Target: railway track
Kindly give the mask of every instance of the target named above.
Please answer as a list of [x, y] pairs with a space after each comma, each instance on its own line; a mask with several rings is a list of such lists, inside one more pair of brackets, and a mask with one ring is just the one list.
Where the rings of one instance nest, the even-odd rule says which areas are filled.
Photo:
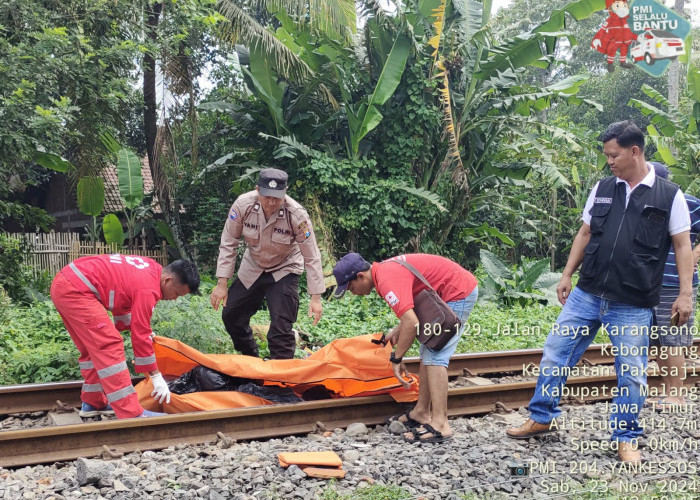
[[[398, 412], [403, 407], [390, 396], [375, 396], [307, 402], [291, 405], [281, 405], [172, 415], [157, 418], [117, 420], [14, 431], [0, 432], [0, 466], [11, 467], [68, 460], [99, 455], [106, 448], [118, 453], [162, 449], [177, 443], [200, 444], [227, 437], [239, 440], [260, 439], [312, 432], [319, 427], [331, 429], [359, 422], [371, 425], [382, 423], [387, 416]], [[528, 381], [449, 389], [449, 416], [465, 416], [489, 413], [500, 407], [508, 410], [527, 405], [533, 393], [536, 381]], [[49, 409], [60, 399], [65, 403], [79, 404], [79, 382], [0, 388], [0, 413], [8, 413], [7, 408], [17, 409], [23, 400], [29, 404], [20, 411], [37, 411]], [[539, 362], [541, 350], [532, 350], [457, 355], [451, 362], [451, 375], [468, 373], [474, 375], [522, 370], [524, 366]], [[572, 392], [589, 396], [578, 398], [579, 402], [611, 399], [609, 389], [616, 384], [615, 374], [569, 378], [567, 385]], [[587, 364], [601, 364], [613, 362], [597, 345], [586, 351]], [[688, 387], [700, 384], [700, 369], [692, 371], [685, 382]], [[658, 387], [661, 382], [658, 376], [649, 376], [649, 387]], [[417, 371], [418, 360], [412, 359], [411, 371]], [[598, 390], [603, 384], [609, 388], [606, 392]]]
[[[80, 402], [80, 389], [83, 381], [66, 382], [9, 386], [0, 386], [0, 415], [25, 412], [48, 411], [55, 407], [58, 399], [67, 406], [78, 406]], [[456, 355], [451, 358], [447, 376], [453, 377], [463, 375], [476, 376], [512, 372], [522, 372], [523, 367], [539, 364], [542, 354], [542, 349], [525, 349], [519, 350], [461, 354]], [[605, 346], [593, 345], [588, 348], [582, 358], [582, 364], [591, 365], [610, 364], [614, 361], [605, 352]], [[406, 366], [410, 372], [418, 373], [419, 358], [405, 358]], [[695, 344], [700, 347], [700, 338]], [[135, 383], [141, 379], [134, 379]]]

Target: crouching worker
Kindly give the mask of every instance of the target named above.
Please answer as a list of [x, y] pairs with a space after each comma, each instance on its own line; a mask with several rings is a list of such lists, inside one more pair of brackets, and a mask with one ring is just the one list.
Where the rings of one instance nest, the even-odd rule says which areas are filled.
[[[114, 413], [119, 418], [161, 416], [166, 414], [144, 410], [139, 403], [128, 370], [120, 330], [131, 330], [136, 372], [150, 374], [154, 389], [151, 395], [160, 402], [170, 402], [170, 392], [157, 366], [152, 344], [151, 315], [158, 300], [173, 300], [198, 290], [200, 279], [195, 265], [189, 261], [178, 260], [164, 268], [153, 260], [144, 257], [113, 254], [81, 257], [62, 269], [53, 280], [50, 295], [80, 355], [79, 364], [84, 381], [81, 392], [82, 407], [80, 415], [84, 417]], [[107, 310], [112, 312], [114, 323], [109, 317]]]
[[390, 418], [389, 422], [396, 420], [403, 423], [411, 430], [403, 435], [408, 442], [442, 442], [451, 439], [452, 434], [447, 417], [448, 379], [447, 369], [450, 358], [455, 351], [468, 317], [476, 302], [478, 295], [477, 280], [471, 273], [449, 259], [437, 255], [417, 254], [402, 255], [379, 263], [368, 264], [358, 253], [349, 253], [339, 260], [333, 271], [338, 287], [333, 296], [340, 299], [347, 289], [355, 295], [367, 295], [374, 289], [385, 299], [401, 322], [385, 338], [396, 346], [390, 358], [395, 376], [406, 389], [411, 385], [401, 376], [406, 371], [402, 359], [416, 338], [420, 325], [414, 309], [414, 296], [429, 287], [413, 272], [417, 270], [462, 322], [463, 326], [439, 351], [420, 346], [420, 381], [418, 399], [414, 409]]

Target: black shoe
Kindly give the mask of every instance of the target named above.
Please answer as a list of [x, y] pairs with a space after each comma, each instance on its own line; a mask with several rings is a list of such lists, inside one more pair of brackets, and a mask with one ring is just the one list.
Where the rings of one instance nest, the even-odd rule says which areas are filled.
[[607, 70], [610, 74], [611, 73], [615, 71], [615, 67], [614, 64], [610, 63], [609, 62], [607, 66]]

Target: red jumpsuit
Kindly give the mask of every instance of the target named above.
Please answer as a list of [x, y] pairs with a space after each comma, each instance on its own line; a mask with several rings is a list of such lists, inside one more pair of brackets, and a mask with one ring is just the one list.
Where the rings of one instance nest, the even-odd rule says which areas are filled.
[[621, 18], [610, 10], [610, 16], [604, 23], [593, 39], [594, 40], [598, 39], [602, 43], [596, 48], [592, 42], [591, 46], [600, 52], [607, 55], [607, 60], [608, 64], [612, 64], [616, 53], [619, 49], [620, 53], [619, 63], [626, 63], [626, 56], [628, 51], [629, 45], [632, 41], [636, 40], [636, 36], [630, 29], [627, 23], [628, 16]]
[[[160, 281], [162, 266], [153, 260], [144, 257], [113, 254], [81, 257], [62, 269], [55, 277], [51, 287], [51, 297], [71, 337], [80, 352], [79, 363], [84, 382], [81, 393], [81, 400], [99, 409], [104, 408], [109, 402], [118, 418], [138, 417], [143, 411], [132, 385], [126, 362], [120, 330], [130, 329], [136, 370], [141, 373], [153, 371], [157, 368], [151, 337], [152, 332], [150, 322], [153, 309], [162, 296]], [[112, 312], [114, 324], [107, 313], [108, 310]]]

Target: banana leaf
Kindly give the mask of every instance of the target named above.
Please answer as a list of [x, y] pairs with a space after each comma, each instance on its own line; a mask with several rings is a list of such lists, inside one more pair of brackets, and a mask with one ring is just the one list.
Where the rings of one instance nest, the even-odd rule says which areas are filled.
[[69, 161], [57, 154], [46, 151], [42, 145], [36, 148], [35, 161], [36, 163], [46, 168], [60, 172], [65, 172], [74, 168], [73, 166]]
[[110, 244], [115, 244], [119, 246], [123, 245], [125, 237], [121, 223], [115, 214], [108, 214], [104, 217], [102, 227], [106, 242]]
[[132, 210], [140, 204], [144, 196], [144, 187], [141, 168], [142, 168], [140, 160], [134, 153], [124, 148], [119, 150], [117, 164], [119, 187], [120, 194], [125, 203], [126, 208]]
[[256, 44], [251, 47], [249, 69], [241, 65], [241, 69], [246, 77], [248, 77], [247, 82], [250, 90], [256, 94], [267, 106], [270, 114], [274, 120], [275, 128], [274, 132], [278, 135], [288, 131], [284, 121], [282, 104], [286, 85], [278, 83], [279, 75], [275, 72], [260, 44]]
[[104, 207], [105, 197], [104, 183], [102, 178], [98, 177], [84, 177], [79, 180], [77, 187], [77, 191], [78, 205], [79, 209], [84, 215], [97, 216], [101, 214]]
[[399, 34], [396, 39], [371, 96], [366, 100], [354, 105], [348, 105], [348, 118], [351, 140], [351, 151], [353, 156], [357, 156], [360, 141], [379, 124], [383, 117], [376, 107], [385, 104], [394, 93], [400, 82], [411, 48], [411, 42], [405, 35]]

